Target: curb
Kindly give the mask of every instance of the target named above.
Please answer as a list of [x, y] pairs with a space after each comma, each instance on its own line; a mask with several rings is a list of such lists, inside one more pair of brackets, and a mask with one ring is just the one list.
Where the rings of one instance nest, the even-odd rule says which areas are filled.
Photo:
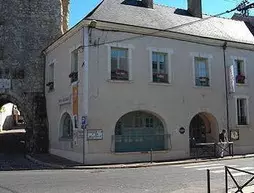
[[29, 155], [25, 155], [25, 158], [34, 163], [49, 167], [60, 169], [63, 169], [67, 166], [62, 165], [49, 163], [43, 162], [34, 158], [33, 157]]
[[36, 159], [29, 155], [24, 156], [29, 160], [37, 164], [40, 164], [49, 167], [57, 169], [70, 169], [77, 170], [88, 169], [86, 170], [93, 169], [116, 169], [133, 168], [137, 168], [154, 167], [158, 166], [177, 165], [183, 164], [198, 163], [202, 163], [214, 161], [219, 161], [230, 160], [246, 158], [253, 158], [254, 156], [254, 154], [250, 154], [246, 155], [240, 155], [232, 157], [233, 156], [229, 156], [222, 158], [215, 158], [202, 160], [200, 159], [193, 159], [178, 161], [158, 162], [147, 163], [127, 164], [106, 165], [101, 165], [95, 166], [97, 165], [88, 166], [90, 165], [84, 166], [69, 166], [44, 162], [41, 161]]

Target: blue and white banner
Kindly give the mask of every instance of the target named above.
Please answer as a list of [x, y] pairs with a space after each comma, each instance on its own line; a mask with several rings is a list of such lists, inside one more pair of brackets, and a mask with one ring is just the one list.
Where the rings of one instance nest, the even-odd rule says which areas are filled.
[[229, 84], [229, 93], [234, 93], [235, 91], [235, 83], [236, 85], [234, 71], [234, 66], [232, 65], [228, 68], [228, 72], [229, 78], [228, 76]]

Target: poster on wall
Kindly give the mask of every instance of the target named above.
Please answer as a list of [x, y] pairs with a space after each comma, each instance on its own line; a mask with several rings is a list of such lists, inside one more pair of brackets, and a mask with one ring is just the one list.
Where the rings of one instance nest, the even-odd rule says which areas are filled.
[[229, 91], [230, 93], [234, 93], [235, 91], [235, 81], [234, 70], [234, 66], [232, 65], [227, 69], [229, 69], [228, 72], [229, 77], [228, 75], [229, 83]]
[[73, 86], [72, 91], [72, 102], [73, 116], [78, 115], [78, 86]]

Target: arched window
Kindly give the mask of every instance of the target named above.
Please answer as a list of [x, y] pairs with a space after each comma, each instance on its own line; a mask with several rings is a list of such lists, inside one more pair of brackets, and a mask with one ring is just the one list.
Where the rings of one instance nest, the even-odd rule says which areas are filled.
[[64, 113], [62, 116], [61, 121], [61, 134], [62, 136], [60, 137], [65, 138], [72, 138], [73, 136], [73, 126], [71, 117], [68, 113]]
[[164, 150], [165, 148], [165, 136], [163, 122], [155, 116], [149, 113], [140, 111], [131, 112], [126, 114], [120, 118], [116, 124], [115, 129], [115, 152], [142, 152], [153, 150], [153, 151]]

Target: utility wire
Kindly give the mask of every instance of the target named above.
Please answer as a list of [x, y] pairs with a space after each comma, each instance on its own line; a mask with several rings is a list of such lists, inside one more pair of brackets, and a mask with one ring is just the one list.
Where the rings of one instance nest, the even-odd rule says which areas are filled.
[[99, 46], [107, 44], [120, 42], [134, 39], [141, 38], [146, 37], [144, 36], [149, 36], [154, 35], [160, 32], [170, 32], [170, 30], [176, 29], [190, 25], [203, 21], [205, 21], [215, 17], [219, 17], [220, 16], [234, 11], [239, 9], [239, 6], [236, 7], [236, 8], [214, 15], [194, 21], [179, 25], [171, 27], [164, 29], [156, 29], [156, 31], [154, 32], [149, 33], [140, 35], [134, 37], [126, 38], [118, 40], [114, 40], [106, 42], [95, 44], [97, 45], [92, 45], [92, 44], [84, 46], [85, 47]]

